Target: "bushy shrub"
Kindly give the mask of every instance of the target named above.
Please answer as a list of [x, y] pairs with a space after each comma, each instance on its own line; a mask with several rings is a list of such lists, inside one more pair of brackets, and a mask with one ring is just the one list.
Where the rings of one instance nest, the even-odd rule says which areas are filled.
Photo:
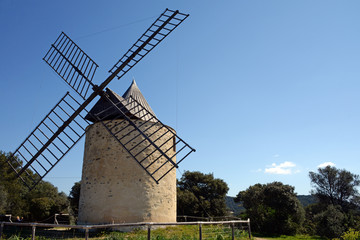
[[316, 215], [315, 215], [314, 219], [317, 224], [317, 234], [323, 237], [332, 238], [336, 238], [341, 236], [341, 235], [345, 230], [345, 215], [341, 210], [339, 206], [329, 205], [326, 210]]
[[280, 182], [272, 182], [274, 183], [262, 184], [257, 184], [250, 186], [247, 190], [239, 192], [236, 198], [237, 203], [241, 201], [246, 210], [246, 217], [250, 218], [252, 224], [251, 226], [253, 231], [261, 232], [267, 234], [279, 234], [294, 235], [300, 231], [304, 220], [304, 210], [301, 204], [297, 198], [293, 187], [289, 185], [286, 185]]
[[353, 229], [350, 229], [344, 233], [343, 234], [341, 237], [341, 239], [346, 240], [360, 240], [360, 231], [357, 231]]

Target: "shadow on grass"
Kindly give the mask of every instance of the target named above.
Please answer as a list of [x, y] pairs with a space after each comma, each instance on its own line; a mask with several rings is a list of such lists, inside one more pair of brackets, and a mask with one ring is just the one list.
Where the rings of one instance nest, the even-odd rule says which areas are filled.
[[300, 235], [296, 235], [292, 236], [287, 235], [273, 234], [254, 233], [253, 233], [253, 237], [255, 238], [259, 238], [275, 240], [324, 240], [327, 238], [323, 238], [318, 236]]

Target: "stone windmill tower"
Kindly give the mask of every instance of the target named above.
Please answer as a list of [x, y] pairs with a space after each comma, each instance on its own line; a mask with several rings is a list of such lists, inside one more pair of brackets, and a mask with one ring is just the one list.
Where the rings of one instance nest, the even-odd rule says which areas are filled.
[[[176, 222], [176, 169], [167, 167], [159, 170], [163, 173], [170, 171], [158, 184], [132, 159], [130, 154], [122, 147], [103, 125], [91, 116], [96, 115], [109, 108], [108, 102], [100, 99], [85, 118], [94, 123], [88, 127], [86, 132], [85, 149], [82, 174], [78, 224], [91, 224], [131, 222]], [[134, 79], [131, 85], [122, 97], [107, 88], [107, 93], [114, 103], [128, 102], [133, 98], [145, 108], [140, 110], [136, 107], [125, 115], [135, 120], [138, 126], [154, 141], [171, 155], [175, 154], [175, 143], [173, 138], [169, 142], [167, 137], [159, 137], [167, 133], [164, 128], [149, 117], [156, 116], [137, 86]], [[136, 132], [125, 131], [118, 137], [123, 138], [125, 142], [130, 141], [129, 145], [134, 148], [133, 154], [147, 156], [153, 151], [147, 144], [141, 136], [136, 136]], [[111, 107], [105, 114], [112, 118], [104, 121], [111, 121], [120, 129], [128, 123], [120, 113], [115, 118], [116, 112], [110, 112]], [[163, 160], [158, 160], [149, 167], [154, 170], [163, 164]], [[160, 156], [152, 153], [151, 159], [146, 159], [149, 163]], [[145, 111], [151, 113], [145, 115]], [[177, 161], [174, 156], [173, 161]]]

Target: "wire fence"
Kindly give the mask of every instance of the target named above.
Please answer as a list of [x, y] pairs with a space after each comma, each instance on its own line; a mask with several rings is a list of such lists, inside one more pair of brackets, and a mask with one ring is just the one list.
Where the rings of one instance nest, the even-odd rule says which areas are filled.
[[[75, 224], [75, 216], [70, 215], [70, 214], [59, 213], [50, 216], [44, 219], [38, 220], [33, 223], [48, 223], [59, 224], [72, 225], [74, 222]], [[25, 223], [30, 221], [25, 221], [27, 220], [22, 217], [18, 216], [15, 216], [11, 214], [7, 214], [3, 215], [0, 215], [0, 222], [15, 222], [20, 223], [18, 222], [23, 222]]]
[[250, 218], [247, 220], [216, 221], [181, 222], [159, 223], [146, 222], [140, 223], [106, 224], [102, 225], [74, 225], [54, 224], [32, 223], [6, 222], [0, 222], [0, 240], [5, 239], [29, 239], [33, 240], [38, 239], [107, 239], [149, 239], [204, 239], [242, 239], [251, 238]]
[[178, 215], [177, 217], [177, 221], [179, 222], [183, 222], [200, 221], [224, 221], [237, 220], [241, 220], [243, 219], [233, 216], [228, 216], [210, 217], [202, 217], [196, 216], [182, 215]]

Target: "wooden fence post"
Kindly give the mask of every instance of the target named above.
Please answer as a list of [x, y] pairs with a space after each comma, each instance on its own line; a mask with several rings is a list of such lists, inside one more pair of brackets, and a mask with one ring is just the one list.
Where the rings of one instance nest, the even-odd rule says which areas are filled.
[[4, 226], [4, 224], [5, 223], [1, 222], [0, 229], [0, 240], [2, 239], [2, 234]]
[[85, 230], [85, 240], [88, 240], [89, 236], [89, 230], [87, 227]]
[[57, 220], [57, 216], [60, 214], [55, 214], [54, 219], [54, 224], [58, 224], [57, 225], [59, 224]]
[[199, 227], [199, 240], [202, 240], [202, 225], [200, 222]]
[[147, 239], [150, 240], [151, 238], [151, 225], [146, 226], [148, 227], [147, 235]]
[[235, 238], [234, 225], [234, 223], [231, 224], [232, 234], [232, 240], [236, 239]]
[[250, 224], [250, 220], [248, 217], [248, 227], [249, 239], [251, 239], [251, 229]]
[[36, 226], [34, 225], [32, 225], [32, 240], [35, 240], [35, 236]]

